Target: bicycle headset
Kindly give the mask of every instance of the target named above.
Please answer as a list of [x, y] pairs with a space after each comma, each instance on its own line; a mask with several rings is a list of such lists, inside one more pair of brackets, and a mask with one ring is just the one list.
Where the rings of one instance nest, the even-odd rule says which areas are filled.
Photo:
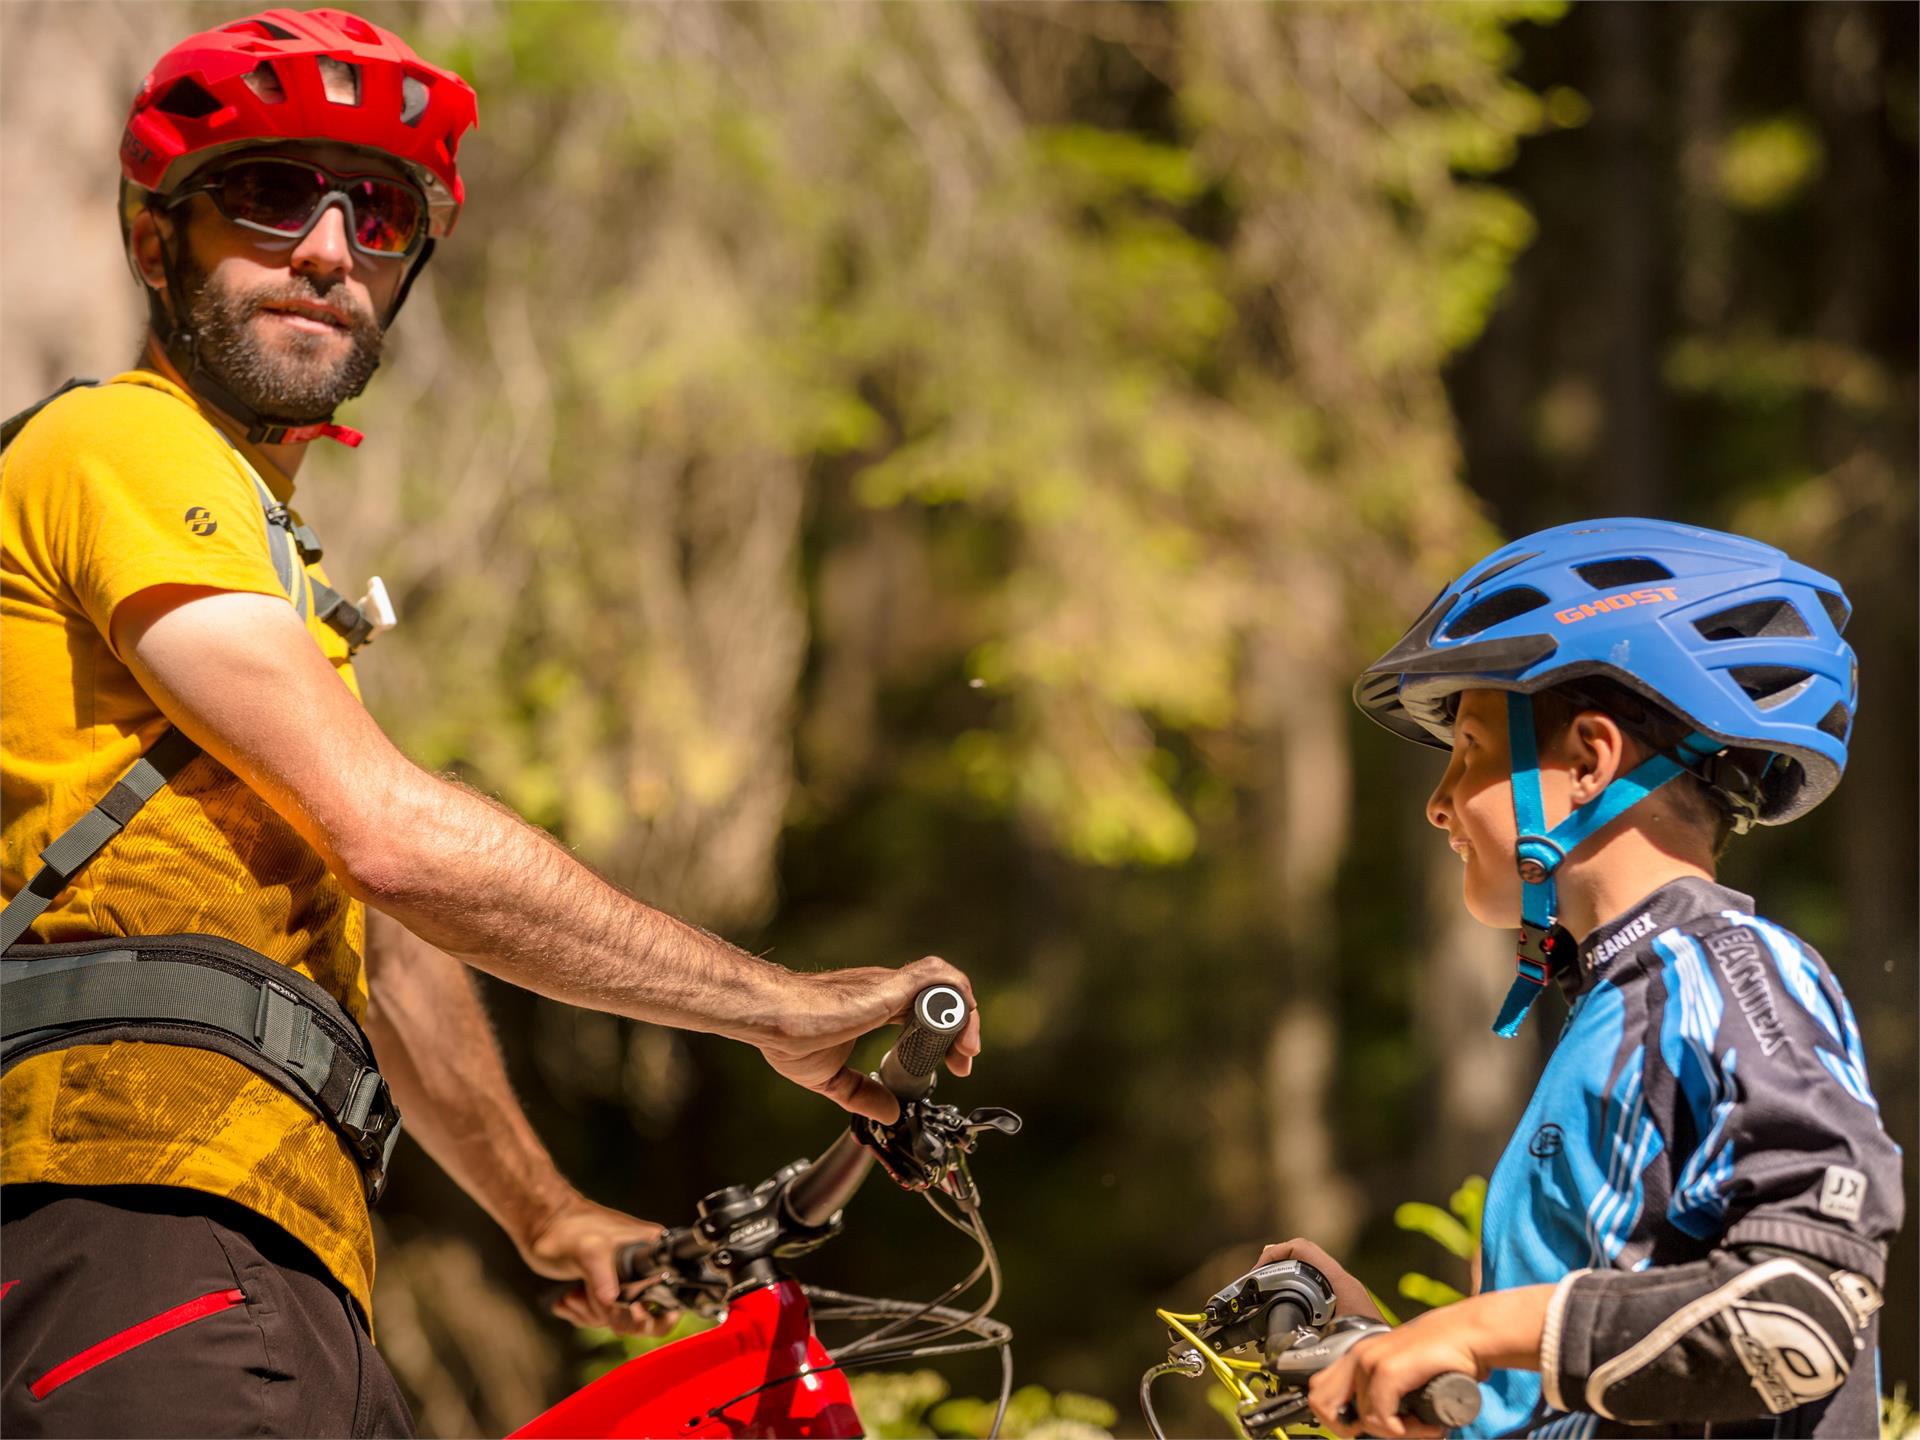
[[[133, 102], [121, 142], [120, 224], [131, 267], [131, 225], [142, 208], [167, 212], [186, 199], [192, 182], [218, 163], [239, 154], [303, 142], [341, 143], [397, 163], [424, 200], [429, 232], [410, 262], [383, 323], [390, 325], [439, 239], [452, 232], [465, 198], [455, 158], [462, 135], [478, 123], [475, 91], [457, 74], [424, 61], [396, 35], [345, 11], [274, 9], [191, 36], [168, 51], [146, 76]], [[360, 434], [327, 418], [317, 423], [262, 414], [237, 397], [204, 363], [192, 332], [176, 254], [161, 236], [165, 296], [142, 280], [151, 326], [188, 386], [247, 427], [247, 440], [257, 444], [328, 438], [357, 446]]]
[[[161, 1040], [225, 1053], [286, 1090], [334, 1128], [358, 1162], [369, 1202], [377, 1201], [400, 1130], [400, 1115], [361, 1028], [329, 993], [303, 976], [231, 941], [199, 934], [18, 947], [34, 920], [145, 803], [202, 752], [188, 736], [170, 726], [99, 802], [41, 852], [41, 866], [0, 913], [0, 967], [6, 999], [0, 1069], [43, 1051], [108, 1038]], [[317, 141], [347, 144], [398, 161], [426, 201], [428, 227], [385, 319], [390, 323], [438, 237], [450, 233], [465, 194], [453, 159], [461, 134], [475, 123], [475, 95], [459, 76], [421, 61], [397, 36], [345, 12], [271, 10], [192, 37], [171, 49], [144, 79], [121, 144], [123, 242], [140, 207], [163, 208], [215, 160], [280, 142]], [[358, 445], [358, 433], [328, 422], [298, 423], [259, 413], [241, 402], [201, 363], [195, 336], [172, 318], [187, 314], [175, 257], [161, 245], [172, 316], [152, 287], [146, 287], [152, 327], [190, 388], [242, 423], [254, 444], [329, 437]], [[346, 638], [351, 654], [372, 637], [375, 621], [303, 568], [323, 554], [318, 537], [278, 502], [249, 464], [277, 577], [303, 621], [311, 613]], [[61, 393], [96, 381], [76, 379], [0, 426], [0, 450]], [[321, 62], [350, 69], [351, 93], [327, 89]]]
[[[1401, 640], [1363, 672], [1352, 693], [1361, 710], [1404, 739], [1450, 749], [1453, 707], [1465, 689], [1507, 691], [1517, 865], [1523, 882], [1518, 972], [1493, 1029], [1512, 1037], [1557, 964], [1573, 955], [1572, 939], [1558, 925], [1554, 873], [1567, 856], [1612, 821], [1683, 772], [1697, 777], [1740, 829], [1798, 819], [1834, 789], [1844, 769], [1857, 697], [1857, 662], [1841, 633], [1851, 611], [1840, 584], [1765, 543], [1721, 532], [1650, 519], [1622, 518], [1575, 523], [1540, 531], [1493, 552], [1448, 585]], [[1550, 829], [1545, 825], [1532, 695], [1591, 675], [1611, 678], [1676, 716], [1693, 732], [1666, 753], [1654, 754]]]

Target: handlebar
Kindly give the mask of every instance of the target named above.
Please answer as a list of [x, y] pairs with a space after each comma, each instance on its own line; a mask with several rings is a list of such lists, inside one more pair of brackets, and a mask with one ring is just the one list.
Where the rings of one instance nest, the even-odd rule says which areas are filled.
[[[708, 1270], [709, 1260], [748, 1248], [765, 1248], [769, 1253], [784, 1240], [783, 1254], [830, 1236], [835, 1217], [863, 1183], [875, 1158], [866, 1122], [856, 1122], [813, 1162], [787, 1166], [757, 1188], [736, 1186], [713, 1192], [700, 1202], [700, 1221], [691, 1227], [675, 1227], [654, 1241], [625, 1246], [616, 1256], [616, 1271], [623, 1283], [634, 1283], [670, 1269], [688, 1281]], [[902, 1104], [903, 1115], [911, 1102], [924, 1100], [933, 1087], [936, 1070], [967, 1023], [969, 1008], [963, 993], [950, 985], [936, 984], [917, 993], [900, 1036], [881, 1061], [876, 1076]]]
[[1403, 1400], [1407, 1411], [1426, 1423], [1452, 1429], [1471, 1423], [1478, 1416], [1480, 1405], [1479, 1387], [1472, 1377], [1461, 1372], [1450, 1372], [1437, 1377]]
[[[969, 1012], [965, 997], [954, 987], [942, 984], [926, 987], [915, 997], [906, 1026], [880, 1063], [876, 1076], [901, 1103], [925, 1097], [933, 1088], [936, 1072], [965, 1025]], [[852, 1127], [789, 1185], [784, 1201], [787, 1216], [804, 1229], [822, 1226], [848, 1201], [862, 1183], [875, 1156]]]
[[[1311, 1380], [1357, 1343], [1387, 1330], [1384, 1322], [1366, 1316], [1336, 1317], [1332, 1289], [1320, 1271], [1302, 1261], [1284, 1261], [1258, 1267], [1217, 1292], [1198, 1315], [1158, 1312], [1176, 1341], [1165, 1363], [1151, 1367], [1143, 1377], [1139, 1396], [1152, 1433], [1162, 1435], [1149, 1393], [1154, 1380], [1171, 1373], [1195, 1377], [1211, 1371], [1235, 1396], [1237, 1417], [1248, 1436], [1273, 1436], [1310, 1419], [1306, 1393]], [[1481, 1394], [1471, 1375], [1453, 1371], [1436, 1377], [1402, 1399], [1402, 1414], [1451, 1430], [1469, 1423], [1478, 1416]], [[1259, 1362], [1233, 1357], [1258, 1344]], [[1340, 1418], [1349, 1422], [1356, 1418], [1350, 1407]]]

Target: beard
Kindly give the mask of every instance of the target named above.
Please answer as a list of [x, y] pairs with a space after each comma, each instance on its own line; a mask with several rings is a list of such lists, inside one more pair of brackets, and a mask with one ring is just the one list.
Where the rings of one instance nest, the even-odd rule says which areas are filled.
[[[197, 339], [197, 359], [242, 402], [264, 418], [285, 423], [310, 424], [327, 420], [341, 403], [359, 393], [380, 364], [385, 329], [371, 313], [357, 309], [341, 285], [323, 289], [301, 275], [245, 293], [217, 281], [190, 252], [180, 257], [180, 281], [187, 303], [187, 324]], [[300, 332], [276, 325], [272, 336], [264, 336], [254, 322], [263, 307], [293, 301], [325, 304], [345, 314], [349, 346], [340, 354], [336, 335]]]

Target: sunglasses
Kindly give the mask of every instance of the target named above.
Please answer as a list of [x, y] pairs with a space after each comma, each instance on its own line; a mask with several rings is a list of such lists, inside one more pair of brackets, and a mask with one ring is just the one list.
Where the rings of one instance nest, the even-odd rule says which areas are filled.
[[229, 164], [203, 182], [177, 193], [176, 199], [204, 193], [227, 220], [249, 229], [287, 239], [300, 239], [310, 232], [328, 206], [338, 205], [344, 210], [351, 244], [360, 252], [376, 258], [404, 257], [414, 252], [428, 233], [428, 208], [423, 194], [409, 183], [380, 175], [336, 175], [311, 163], [280, 157], [260, 157]]

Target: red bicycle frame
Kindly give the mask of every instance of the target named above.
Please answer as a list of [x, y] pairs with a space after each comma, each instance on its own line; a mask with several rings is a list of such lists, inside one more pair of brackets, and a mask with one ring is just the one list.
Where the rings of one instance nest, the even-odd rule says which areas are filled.
[[[968, 1116], [929, 1099], [935, 1069], [967, 1019], [966, 1001], [954, 987], [935, 984], [915, 997], [908, 1026], [879, 1066], [879, 1079], [903, 1103], [900, 1119], [889, 1127], [858, 1120], [815, 1161], [788, 1164], [759, 1186], [726, 1186], [700, 1200], [698, 1222], [621, 1251], [615, 1270], [628, 1282], [660, 1281], [694, 1312], [713, 1315], [726, 1298], [721, 1324], [630, 1360], [515, 1431], [514, 1437], [645, 1437], [649, 1440], [687, 1440], [691, 1437], [792, 1437], [833, 1440], [864, 1434], [845, 1375], [814, 1335], [812, 1307], [800, 1284], [783, 1273], [776, 1260], [804, 1254], [840, 1231], [840, 1213], [879, 1154], [894, 1178], [911, 1190], [943, 1186], [968, 1220], [942, 1210], [943, 1217], [975, 1236], [983, 1251], [980, 1273], [992, 1274], [990, 1296], [975, 1315], [821, 1292], [894, 1319], [880, 1334], [925, 1318], [973, 1333], [998, 1294], [998, 1265], [979, 1217], [965, 1158], [979, 1130], [1019, 1131], [1019, 1118], [1004, 1110], [979, 1110]], [[914, 1351], [861, 1352], [855, 1344], [845, 1352], [855, 1364]], [[1004, 1349], [1011, 1332], [994, 1321], [984, 1340]], [[1011, 1371], [1003, 1356], [1002, 1413]]]
[[647, 1437], [652, 1440], [686, 1437], [797, 1437], [830, 1440], [864, 1435], [846, 1378], [832, 1363], [813, 1331], [809, 1304], [798, 1282], [785, 1278], [745, 1293], [729, 1305], [724, 1323], [630, 1360], [514, 1432], [514, 1437]]

